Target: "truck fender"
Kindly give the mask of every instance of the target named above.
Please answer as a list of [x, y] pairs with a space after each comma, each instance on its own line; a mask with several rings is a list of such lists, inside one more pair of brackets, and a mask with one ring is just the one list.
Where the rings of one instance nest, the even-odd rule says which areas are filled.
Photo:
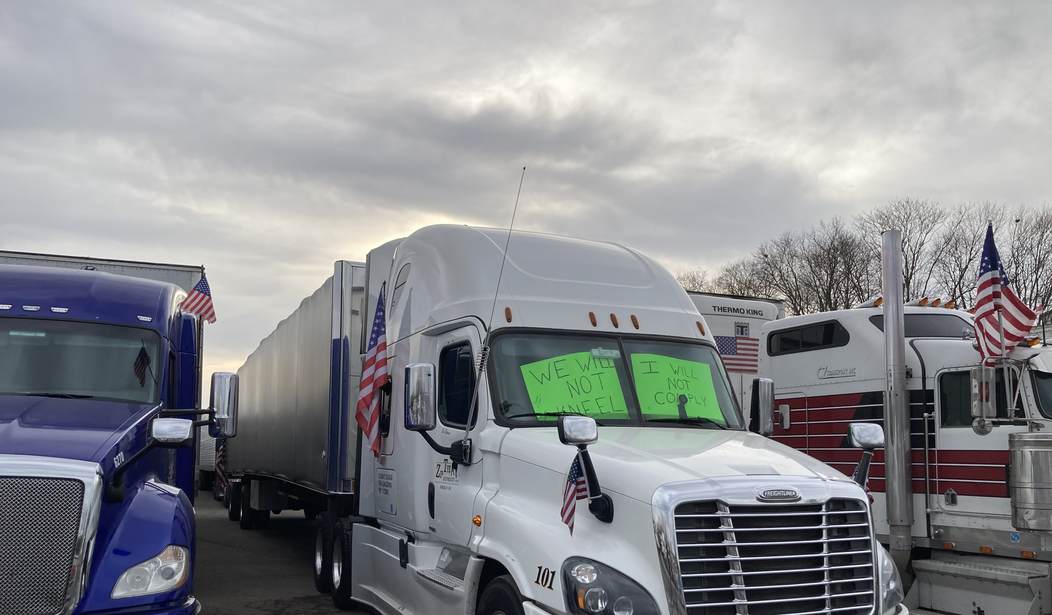
[[[166, 593], [115, 600], [110, 597], [113, 587], [119, 578], [128, 568], [157, 556], [169, 545], [180, 545], [190, 550], [190, 574], [192, 579], [194, 559], [195, 524], [192, 504], [184, 492], [173, 486], [149, 480], [129, 498], [109, 511], [104, 510], [100, 520], [99, 537], [105, 536], [104, 542], [97, 542], [94, 546], [88, 587], [81, 610], [90, 611], [180, 601], [191, 593], [191, 580], [176, 590]], [[110, 526], [104, 532], [103, 525]]]

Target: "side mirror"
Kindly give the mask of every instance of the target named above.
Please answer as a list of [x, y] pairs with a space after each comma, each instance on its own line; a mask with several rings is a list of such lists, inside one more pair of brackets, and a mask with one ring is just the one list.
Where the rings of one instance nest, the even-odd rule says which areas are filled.
[[849, 428], [849, 435], [852, 446], [856, 448], [860, 448], [867, 451], [885, 447], [885, 436], [884, 431], [881, 425], [873, 423], [852, 423]]
[[437, 422], [436, 415], [436, 409], [434, 365], [427, 363], [416, 363], [408, 365], [405, 369], [404, 415], [405, 427], [408, 431], [426, 432], [435, 428]]
[[239, 378], [235, 373], [217, 372], [212, 374], [209, 407], [214, 413], [213, 419], [209, 425], [209, 434], [213, 437], [233, 438], [237, 435], [238, 413], [238, 398]]
[[750, 430], [764, 436], [770, 436], [774, 429], [773, 417], [774, 413], [774, 380], [767, 378], [755, 378], [752, 384]]
[[188, 419], [172, 418], [155, 418], [150, 426], [150, 436], [158, 446], [167, 447], [181, 447], [193, 442], [193, 421]]
[[598, 439], [598, 429], [596, 421], [592, 417], [582, 416], [563, 416], [558, 418], [558, 432], [560, 440], [563, 444], [579, 446], [585, 446], [595, 443]]

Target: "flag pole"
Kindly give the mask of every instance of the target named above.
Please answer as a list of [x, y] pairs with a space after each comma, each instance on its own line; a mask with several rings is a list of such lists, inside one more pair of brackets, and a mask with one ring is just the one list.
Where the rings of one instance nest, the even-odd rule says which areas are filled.
[[[1001, 349], [1001, 360], [1006, 393], [1006, 413], [1008, 413], [1008, 418], [1013, 418], [1015, 414], [1014, 409], [1015, 396], [1012, 390], [1008, 360], [1006, 348], [1006, 340], [1004, 330], [1004, 322], [1002, 310], [999, 305], [997, 310], [1000, 333]], [[993, 413], [996, 415], [996, 405]]]

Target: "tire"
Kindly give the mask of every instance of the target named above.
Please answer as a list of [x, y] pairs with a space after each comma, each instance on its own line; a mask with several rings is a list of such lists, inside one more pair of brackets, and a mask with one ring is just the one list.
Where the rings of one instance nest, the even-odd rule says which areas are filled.
[[344, 519], [336, 522], [333, 537], [332, 562], [331, 566], [333, 587], [331, 594], [334, 606], [342, 610], [350, 610], [358, 606], [352, 597], [353, 582], [351, 573], [352, 551], [353, 546], [352, 535], [352, 523], [350, 519]]
[[312, 573], [315, 587], [318, 592], [324, 594], [329, 594], [333, 587], [332, 572], [333, 536], [334, 532], [332, 522], [328, 515], [323, 515], [316, 521], [315, 538], [315, 549]]
[[476, 610], [476, 615], [524, 615], [521, 597], [513, 581], [509, 575], [502, 575], [493, 579], [486, 585], [480, 597]]
[[242, 512], [241, 503], [242, 497], [240, 483], [229, 484], [226, 496], [227, 512], [228, 520], [236, 522], [240, 521]]
[[258, 529], [265, 529], [270, 526], [271, 512], [268, 508], [264, 510], [253, 510], [254, 515], [253, 524], [253, 528]]
[[250, 499], [250, 482], [242, 482], [240, 492], [240, 508], [241, 512], [239, 522], [239, 527], [243, 530], [249, 530], [254, 529], [256, 516], [254, 510], [249, 506]]

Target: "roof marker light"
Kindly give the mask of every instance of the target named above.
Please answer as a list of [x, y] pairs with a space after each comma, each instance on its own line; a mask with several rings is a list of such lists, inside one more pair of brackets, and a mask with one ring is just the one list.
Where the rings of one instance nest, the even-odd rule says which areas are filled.
[[139, 321], [146, 322], [152, 322], [153, 318], [151, 316], [139, 315], [138, 314], [137, 318]]
[[932, 308], [940, 307], [942, 303], [942, 302], [941, 298], [935, 298], [929, 303], [929, 307], [934, 307]]
[[510, 307], [505, 307], [504, 312], [506, 322], [511, 323], [512, 321], [512, 311]]
[[55, 313], [64, 314], [69, 312], [69, 308], [67, 307], [54, 307], [54, 306], [50, 308], [51, 312]]
[[704, 326], [701, 321], [696, 321], [697, 328], [701, 335], [704, 336], [705, 334], [705, 330]]
[[955, 309], [957, 306], [956, 301], [953, 299], [948, 299], [943, 305], [944, 308], [949, 309]]
[[615, 328], [619, 328], [619, 323], [616, 314], [612, 313], [611, 312], [610, 317], [611, 321], [614, 327]]
[[877, 294], [872, 296], [868, 299], [862, 302], [855, 305], [854, 308], [858, 308], [879, 307], [883, 303], [883, 299], [881, 295]]
[[597, 319], [594, 313], [594, 312], [589, 311], [591, 312], [588, 312], [589, 319], [593, 327], [597, 326]]
[[636, 315], [633, 314], [629, 316], [634, 328], [638, 330], [640, 327], [639, 321]]
[[24, 311], [35, 312], [40, 310], [40, 306], [36, 305], [23, 305], [22, 308]]

